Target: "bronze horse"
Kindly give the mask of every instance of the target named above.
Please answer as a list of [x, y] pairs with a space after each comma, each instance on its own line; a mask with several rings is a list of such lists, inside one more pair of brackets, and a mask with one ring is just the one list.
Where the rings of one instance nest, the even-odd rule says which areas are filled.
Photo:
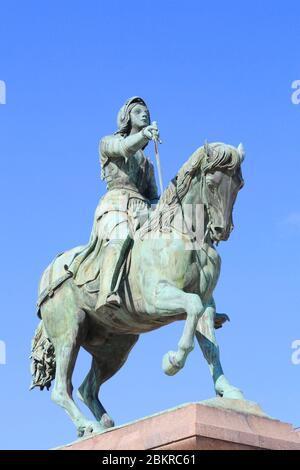
[[[216, 394], [223, 397], [243, 399], [242, 392], [229, 383], [222, 370], [214, 329], [221, 326], [228, 316], [217, 314], [212, 294], [218, 280], [220, 269], [220, 258], [214, 245], [223, 240], [227, 240], [233, 227], [232, 212], [237, 193], [243, 184], [241, 169], [244, 153], [241, 143], [237, 148], [223, 143], [215, 143], [198, 148], [183, 166], [162, 195], [158, 205], [148, 220], [137, 233], [121, 279], [119, 290], [122, 303], [120, 308], [108, 308], [101, 312], [95, 310], [99, 282], [78, 286], [71, 275], [52, 287], [48, 278], [43, 276], [40, 285], [40, 291], [48, 289], [47, 294], [40, 306], [41, 321], [36, 331], [32, 348], [33, 387], [48, 388], [55, 377], [55, 383], [52, 393], [52, 400], [64, 408], [76, 426], [79, 436], [104, 430], [115, 425], [98, 398], [100, 386], [121, 368], [141, 333], [150, 331], [177, 320], [184, 320], [184, 328], [176, 350], [165, 353], [162, 365], [164, 372], [169, 375], [176, 374], [184, 365], [188, 355], [193, 350], [195, 334], [210, 370]], [[80, 346], [93, 355], [91, 368], [78, 391], [78, 396], [89, 408], [97, 421], [88, 420], [79, 409], [72, 398], [72, 375]], [[191, 206], [203, 207], [203, 216], [195, 229], [187, 226], [188, 210]], [[70, 257], [71, 250], [59, 256], [59, 262], [67, 267]], [[194, 242], [201, 231], [201, 244]]]

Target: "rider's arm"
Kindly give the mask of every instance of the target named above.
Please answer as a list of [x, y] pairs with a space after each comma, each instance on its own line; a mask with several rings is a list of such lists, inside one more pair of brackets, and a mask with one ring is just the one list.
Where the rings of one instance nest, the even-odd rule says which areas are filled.
[[143, 131], [138, 132], [138, 133], [124, 137], [117, 135], [105, 137], [101, 140], [100, 145], [100, 152], [102, 159], [106, 161], [110, 159], [122, 157], [126, 159], [126, 160], [135, 154], [138, 150], [142, 149], [146, 146], [149, 141], [148, 137], [144, 135]]

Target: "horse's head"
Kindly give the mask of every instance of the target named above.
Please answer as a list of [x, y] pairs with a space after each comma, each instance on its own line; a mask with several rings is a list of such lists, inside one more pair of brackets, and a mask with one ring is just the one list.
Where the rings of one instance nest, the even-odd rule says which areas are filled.
[[207, 144], [203, 147], [205, 155], [201, 162], [202, 178], [202, 196], [206, 209], [208, 219], [207, 228], [213, 241], [218, 242], [222, 240], [227, 240], [233, 228], [233, 220], [232, 215], [233, 207], [238, 192], [243, 185], [243, 180], [241, 170], [241, 164], [244, 158], [244, 150], [241, 143], [237, 148], [223, 143], [214, 143], [212, 144]]
[[[241, 143], [237, 148], [223, 143], [212, 143], [198, 148], [184, 164], [162, 195], [156, 210], [152, 214], [147, 224], [143, 226], [139, 233], [142, 238], [148, 232], [176, 226], [177, 230], [194, 235], [194, 229], [198, 233], [197, 220], [194, 222], [190, 207], [205, 206], [205, 218], [198, 219], [202, 237], [209, 234], [212, 241], [216, 242], [227, 240], [233, 228], [232, 213], [233, 207], [238, 191], [244, 185], [241, 170], [241, 164], [244, 158], [244, 151]], [[184, 227], [181, 227], [183, 214]], [[192, 212], [197, 213], [193, 208]]]

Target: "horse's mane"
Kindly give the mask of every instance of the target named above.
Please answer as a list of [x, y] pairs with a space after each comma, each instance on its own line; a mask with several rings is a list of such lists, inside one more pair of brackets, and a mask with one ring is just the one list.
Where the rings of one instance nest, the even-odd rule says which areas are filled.
[[151, 214], [148, 220], [139, 231], [139, 237], [141, 238], [150, 231], [162, 230], [169, 228], [169, 223], [173, 218], [179, 203], [187, 193], [194, 177], [200, 171], [202, 175], [218, 170], [231, 172], [240, 171], [240, 167], [243, 157], [239, 149], [227, 144], [216, 142], [217, 143], [206, 144], [195, 151], [181, 168], [176, 176], [171, 181], [166, 189], [161, 196], [160, 200], [155, 211]]

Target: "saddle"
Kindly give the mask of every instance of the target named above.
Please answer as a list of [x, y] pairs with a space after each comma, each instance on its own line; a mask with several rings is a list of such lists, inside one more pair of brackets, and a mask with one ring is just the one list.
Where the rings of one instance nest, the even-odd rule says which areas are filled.
[[[59, 254], [56, 257], [46, 269], [43, 274], [40, 283], [37, 304], [37, 314], [41, 319], [40, 310], [41, 305], [47, 300], [55, 295], [55, 291], [69, 279], [73, 277], [72, 264], [78, 254], [82, 252], [84, 247], [80, 246]], [[131, 236], [128, 236], [123, 245], [121, 251], [113, 276], [112, 283], [112, 290], [118, 290], [124, 271], [128, 257], [133, 245], [133, 240]], [[88, 293], [95, 293], [99, 292], [99, 278], [100, 273], [93, 280], [89, 280], [81, 286], [86, 289]]]
[[37, 313], [40, 318], [40, 307], [45, 300], [49, 298], [53, 297], [55, 290], [59, 287], [68, 279], [72, 277], [72, 272], [68, 270], [68, 267], [72, 262], [77, 255], [83, 248], [82, 246], [78, 246], [68, 251], [64, 252], [58, 254], [54, 259], [48, 266], [44, 272], [41, 278], [38, 291], [38, 296], [37, 305], [38, 311]]

